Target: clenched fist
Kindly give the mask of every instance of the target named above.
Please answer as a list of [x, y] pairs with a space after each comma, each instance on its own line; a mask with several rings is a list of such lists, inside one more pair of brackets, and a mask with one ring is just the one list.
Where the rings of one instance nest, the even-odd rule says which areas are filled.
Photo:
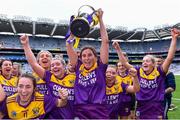
[[29, 44], [29, 37], [25, 34], [26, 35], [22, 35], [20, 38], [21, 44], [24, 45]]
[[59, 91], [59, 95], [62, 100], [67, 100], [68, 96], [68, 92], [67, 89], [60, 89]]

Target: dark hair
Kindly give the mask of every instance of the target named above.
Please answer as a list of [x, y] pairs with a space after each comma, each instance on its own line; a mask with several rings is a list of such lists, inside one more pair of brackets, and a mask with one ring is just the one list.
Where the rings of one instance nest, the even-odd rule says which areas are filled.
[[160, 55], [156, 55], [155, 58], [159, 58], [163, 60], [163, 57]]
[[2, 59], [1, 61], [0, 59], [0, 73], [3, 74], [2, 71], [2, 64], [6, 61], [8, 61], [12, 63], [13, 66], [13, 62], [10, 60], [6, 59]]
[[36, 88], [36, 78], [30, 73], [23, 73], [19, 78], [17, 82], [17, 85], [19, 83], [19, 79], [23, 78], [21, 77], [29, 78], [31, 81], [32, 79], [32, 82], [35, 90]]
[[13, 66], [13, 62], [12, 61], [7, 59], [4, 59], [0, 61], [0, 67], [2, 67], [3, 62], [8, 61], [12, 63]]
[[82, 52], [87, 49], [90, 49], [93, 53], [96, 58], [98, 57], [97, 53], [94, 47], [90, 46], [85, 46], [85, 48], [84, 46], [80, 52], [80, 58], [82, 58]]

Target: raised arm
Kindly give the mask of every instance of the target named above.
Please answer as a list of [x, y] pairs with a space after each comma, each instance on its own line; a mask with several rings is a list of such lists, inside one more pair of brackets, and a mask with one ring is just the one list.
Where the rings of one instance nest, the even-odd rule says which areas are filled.
[[20, 37], [20, 40], [24, 50], [26, 58], [28, 62], [36, 74], [38, 74], [38, 75], [42, 80], [43, 78], [45, 73], [45, 69], [39, 65], [30, 47], [29, 42], [29, 37], [26, 35], [24, 35]]
[[128, 86], [126, 89], [127, 92], [130, 93], [134, 93], [139, 91], [140, 90], [139, 79], [138, 81], [137, 70], [134, 68], [130, 68], [129, 71], [129, 73], [132, 77], [133, 81], [133, 85]]
[[70, 63], [72, 66], [73, 67], [76, 65], [78, 58], [77, 52], [74, 50], [73, 45], [70, 41], [74, 39], [74, 35], [73, 37], [72, 33], [66, 41], [66, 46], [67, 52], [70, 62]]
[[57, 107], [62, 107], [66, 105], [67, 103], [68, 95], [68, 91], [65, 89], [63, 89], [59, 91], [59, 95], [61, 99], [58, 99], [57, 103]]
[[6, 95], [3, 88], [1, 84], [0, 85], [0, 102], [1, 102], [5, 99]]
[[100, 58], [102, 62], [102, 63], [107, 64], [108, 63], [109, 53], [109, 41], [107, 32], [102, 18], [103, 17], [103, 13], [102, 9], [98, 9], [98, 11], [97, 12], [100, 25], [100, 33], [102, 41], [100, 51]]
[[118, 42], [116, 41], [114, 41], [112, 45], [116, 51], [118, 55], [119, 59], [120, 62], [128, 69], [132, 68], [133, 66], [132, 65], [128, 63], [128, 61], [125, 56], [124, 56], [122, 51], [120, 47]]
[[162, 67], [163, 70], [166, 74], [168, 70], [171, 63], [172, 63], [176, 50], [177, 38], [180, 34], [180, 30], [179, 30], [175, 28], [174, 27], [171, 31], [171, 34], [172, 38], [170, 46], [167, 57], [163, 63], [162, 66]]

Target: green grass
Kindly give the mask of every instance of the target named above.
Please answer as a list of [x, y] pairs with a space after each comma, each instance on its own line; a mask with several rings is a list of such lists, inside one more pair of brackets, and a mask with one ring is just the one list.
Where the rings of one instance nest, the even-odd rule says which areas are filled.
[[[175, 76], [176, 78], [176, 90], [173, 94], [173, 98], [177, 98], [177, 99], [176, 99], [172, 99], [172, 103], [176, 105], [177, 107], [175, 110], [171, 111], [168, 112], [169, 119], [180, 119], [180, 81], [180, 75]], [[179, 100], [176, 100], [178, 99], [179, 99]]]

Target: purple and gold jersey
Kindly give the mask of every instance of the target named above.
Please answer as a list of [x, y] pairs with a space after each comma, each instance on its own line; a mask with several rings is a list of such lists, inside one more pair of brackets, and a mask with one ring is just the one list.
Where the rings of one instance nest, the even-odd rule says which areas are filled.
[[65, 74], [63, 78], [59, 79], [54, 76], [50, 71], [46, 71], [46, 77], [45, 79], [47, 83], [49, 91], [47, 92], [51, 92], [52, 96], [53, 96], [57, 98], [59, 98], [59, 90], [63, 89], [67, 89], [68, 93], [68, 102], [66, 106], [64, 107], [55, 109], [51, 112], [49, 117], [51, 118], [62, 119], [73, 119], [74, 117], [74, 107], [73, 109], [74, 103], [74, 86], [75, 78], [76, 78], [75, 74]]
[[107, 67], [107, 64], [103, 64], [99, 59], [89, 70], [85, 69], [85, 67], [83, 63], [82, 63], [80, 59], [79, 58], [77, 64], [75, 68], [76, 77], [74, 90], [75, 92], [75, 115], [80, 119], [108, 119], [109, 117], [107, 107], [105, 104], [106, 104], [106, 77], [105, 75]]
[[107, 104], [111, 105], [112, 104], [117, 104], [119, 100], [120, 92], [121, 94], [124, 90], [125, 92], [126, 87], [125, 84], [122, 84], [122, 81], [119, 76], [116, 76], [116, 80], [115, 84], [111, 87], [106, 86], [106, 98]]
[[6, 94], [6, 96], [9, 96], [15, 94], [17, 91], [17, 82], [18, 78], [16, 77], [11, 77], [11, 79], [9, 79], [9, 80], [5, 78], [1, 75], [0, 76], [0, 83], [2, 86]]
[[40, 93], [46, 95], [44, 94], [48, 94], [48, 88], [47, 88], [45, 80], [41, 79], [37, 74], [33, 72], [33, 75], [36, 79], [36, 87]]
[[[131, 104], [131, 99], [132, 95], [130, 93], [124, 92], [122, 94], [121, 92], [119, 107], [118, 109], [120, 110], [118, 112], [120, 116], [128, 116], [130, 114]], [[132, 81], [133, 83], [132, 78], [128, 73], [128, 71], [125, 76], [122, 77], [121, 75], [118, 75], [119, 79], [121, 79], [123, 83], [128, 85], [132, 85]]]
[[76, 78], [74, 90], [75, 90], [75, 104], [106, 104], [106, 77], [105, 75], [107, 67], [107, 64], [104, 64], [98, 60], [97, 65], [98, 66], [86, 75], [83, 75], [83, 70], [80, 69], [82, 63], [79, 59], [76, 68]]
[[111, 87], [106, 86], [106, 97], [107, 105], [109, 113], [111, 119], [117, 119], [118, 117], [118, 113], [119, 105], [121, 100], [120, 100], [122, 93], [124, 93], [128, 85], [129, 84], [125, 84], [121, 81], [123, 80], [118, 76], [116, 76], [116, 80], [115, 84]]
[[153, 101], [162, 101], [164, 100], [165, 88], [164, 84], [166, 76], [166, 74], [162, 71], [160, 67], [162, 67], [160, 66], [156, 68], [151, 72], [151, 73], [147, 75], [143, 70], [144, 69], [137, 67], [139, 68], [136, 68], [138, 72], [138, 76], [140, 87], [140, 91], [136, 93], [136, 99], [139, 101], [148, 101], [146, 100]]
[[31, 101], [28, 105], [24, 106], [20, 105], [20, 99], [18, 95], [19, 94], [15, 94], [11, 96], [10, 96], [3, 101], [3, 106], [10, 119], [29, 119], [38, 118], [42, 119], [48, 113], [53, 109], [56, 108], [57, 100], [57, 98], [55, 98], [45, 95], [45, 96], [37, 92], [35, 92], [33, 98], [32, 96]]
[[[133, 82], [131, 77], [127, 72], [126, 76], [123, 77], [119, 75], [118, 74], [119, 78], [120, 79], [121, 79], [123, 83], [130, 85], [132, 85], [132, 81]], [[130, 102], [131, 100], [131, 94], [126, 92], [124, 92], [123, 94], [122, 92], [121, 98], [121, 102]]]

